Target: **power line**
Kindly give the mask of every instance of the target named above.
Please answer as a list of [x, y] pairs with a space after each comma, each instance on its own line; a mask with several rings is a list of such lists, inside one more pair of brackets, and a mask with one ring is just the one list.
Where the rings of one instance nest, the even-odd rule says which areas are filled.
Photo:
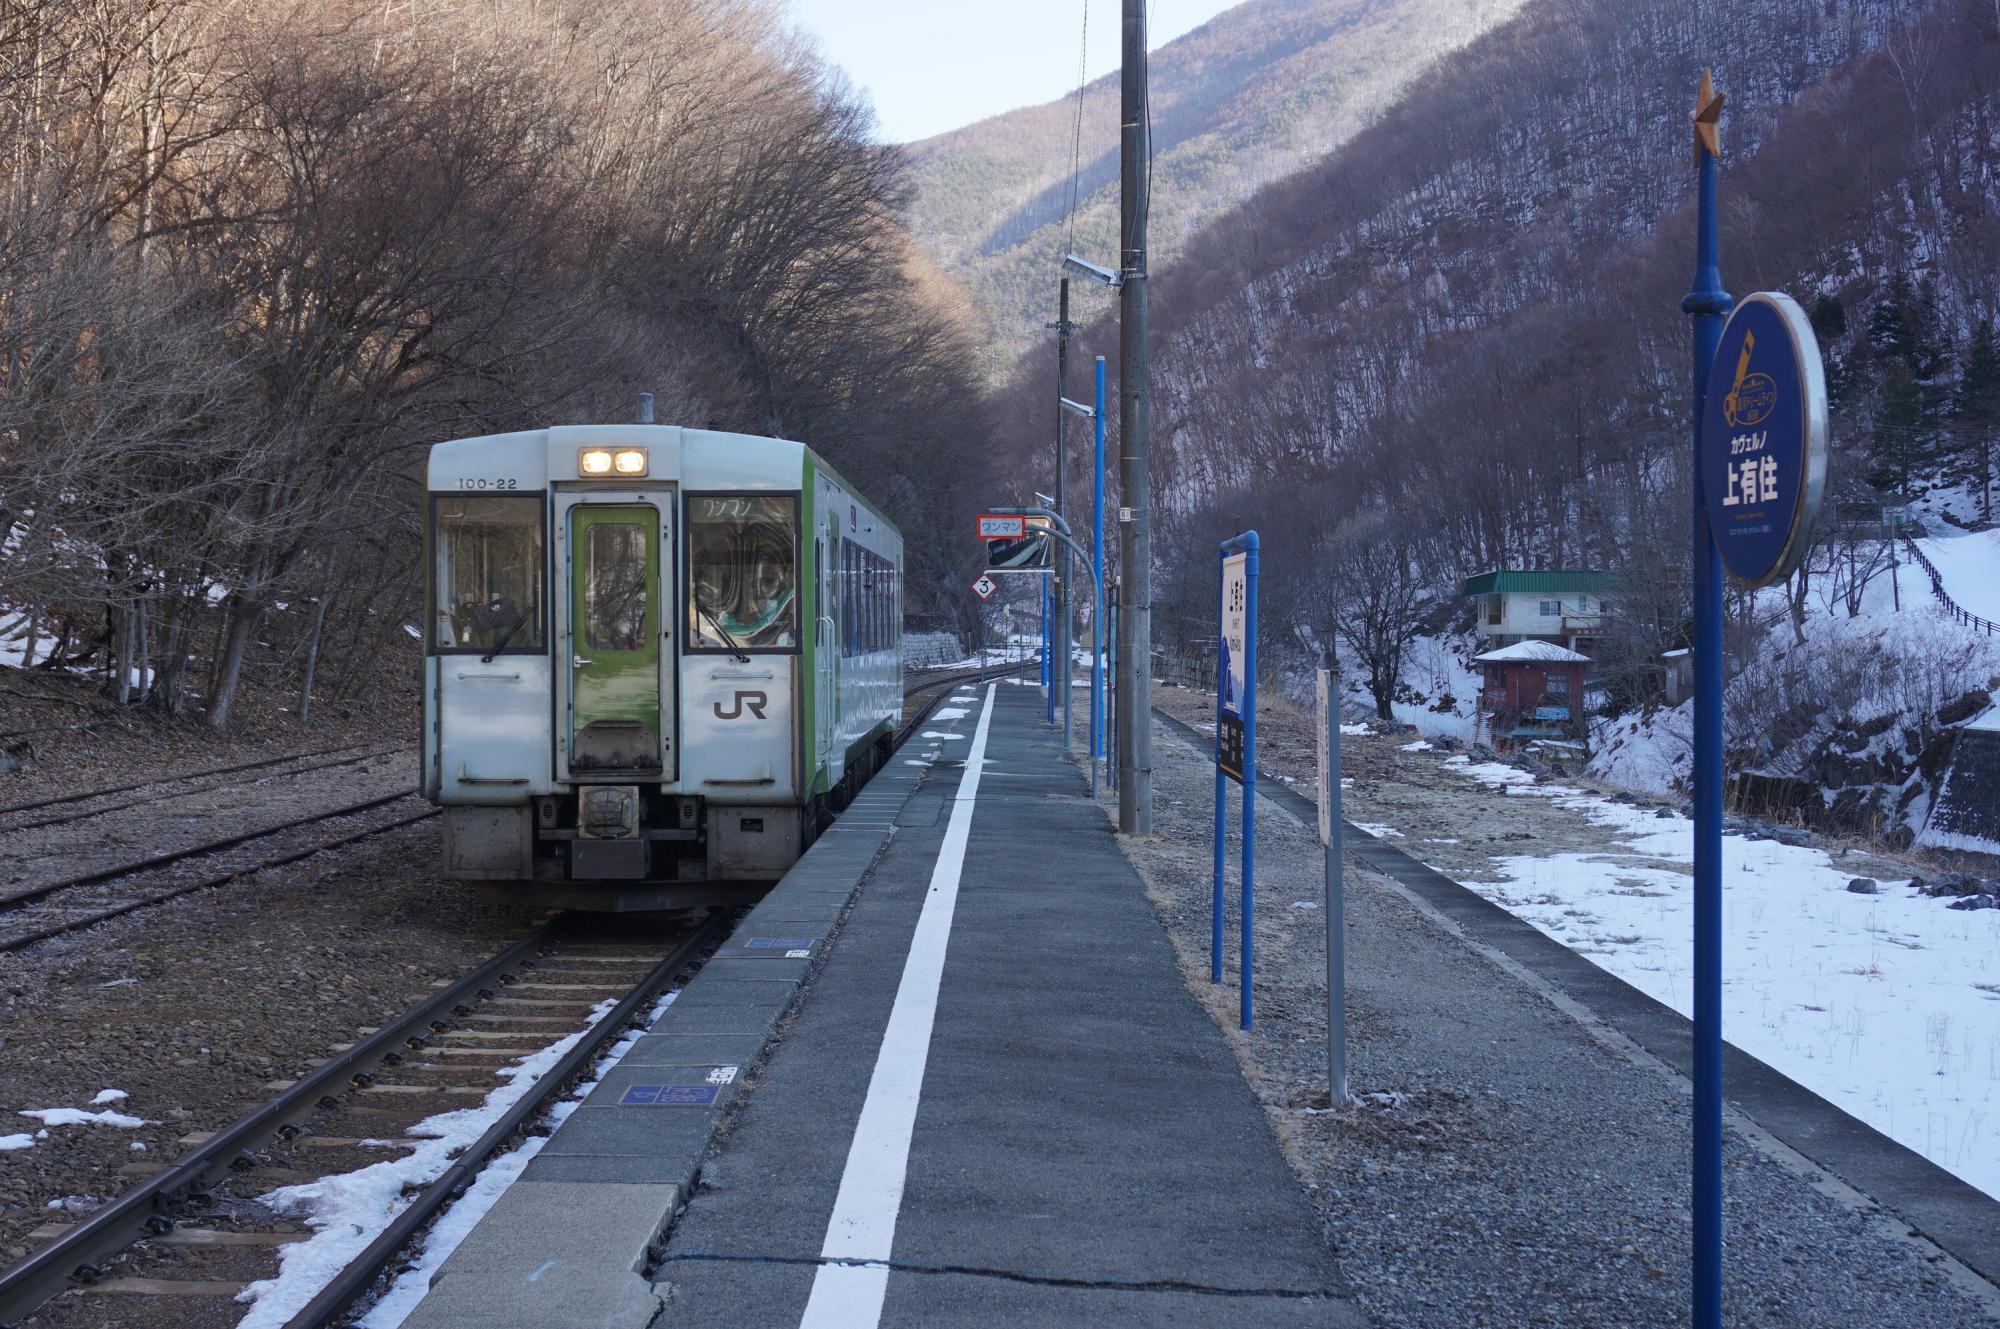
[[[1145, 126], [1145, 145], [1147, 160], [1147, 172], [1141, 212], [1145, 222], [1149, 226], [1151, 195], [1154, 172], [1154, 145], [1151, 115], [1150, 53], [1148, 49], [1141, 54], [1145, 92], [1143, 103], [1143, 111]], [[1153, 34], [1153, 0], [1147, 0], [1146, 27], [1148, 48]]]
[[1084, 92], [1087, 78], [1088, 0], [1084, 0], [1079, 48], [1078, 75], [1073, 122], [1072, 161], [1072, 174], [1063, 231], [1063, 240], [1060, 252], [1067, 253], [1073, 250], [1073, 221], [1077, 203], [1080, 173], [1080, 147]]

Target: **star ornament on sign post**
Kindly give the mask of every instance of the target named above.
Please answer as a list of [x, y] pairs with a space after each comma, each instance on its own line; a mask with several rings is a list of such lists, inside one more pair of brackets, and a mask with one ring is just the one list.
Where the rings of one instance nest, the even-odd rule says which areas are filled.
[[1759, 292], [1738, 303], [1724, 327], [1711, 368], [1701, 438], [1703, 484], [1712, 536], [1725, 568], [1739, 584], [1752, 589], [1781, 581], [1796, 569], [1810, 543], [1825, 488], [1828, 427], [1822, 358], [1808, 318], [1797, 303], [1783, 293]]
[[1702, 151], [1705, 147], [1712, 156], [1720, 157], [1719, 121], [1724, 105], [1726, 94], [1715, 91], [1710, 71], [1704, 68], [1697, 98], [1697, 108], [1693, 117], [1694, 133], [1694, 166], [1700, 168]]

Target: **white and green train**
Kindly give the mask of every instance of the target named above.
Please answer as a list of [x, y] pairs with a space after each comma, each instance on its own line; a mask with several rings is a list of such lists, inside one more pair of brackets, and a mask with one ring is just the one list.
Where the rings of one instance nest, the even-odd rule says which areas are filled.
[[438, 443], [429, 452], [423, 786], [443, 809], [445, 873], [553, 906], [622, 910], [676, 908], [723, 901], [780, 876], [887, 756], [901, 710], [902, 540], [894, 524], [802, 443], [655, 425], [566, 426]]

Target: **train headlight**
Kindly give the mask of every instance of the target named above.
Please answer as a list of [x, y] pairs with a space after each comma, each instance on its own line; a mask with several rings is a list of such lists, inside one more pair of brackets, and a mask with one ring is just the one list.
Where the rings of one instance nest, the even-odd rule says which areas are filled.
[[579, 453], [579, 473], [588, 476], [600, 476], [609, 475], [613, 469], [613, 454], [608, 448], [586, 448]]
[[623, 449], [614, 454], [613, 463], [615, 471], [621, 475], [634, 476], [642, 476], [646, 474], [648, 466], [647, 452], [642, 449]]

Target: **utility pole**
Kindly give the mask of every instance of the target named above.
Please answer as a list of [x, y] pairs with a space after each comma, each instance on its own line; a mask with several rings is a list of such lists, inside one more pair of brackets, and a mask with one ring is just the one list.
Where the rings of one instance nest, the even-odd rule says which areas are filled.
[[1122, 655], [1117, 683], [1119, 759], [1125, 777], [1119, 785], [1119, 828], [1125, 834], [1150, 834], [1152, 827], [1150, 696], [1151, 657], [1149, 376], [1146, 345], [1146, 240], [1149, 181], [1146, 0], [1123, 0], [1121, 102], [1120, 407], [1120, 544], [1124, 594], [1120, 602]]
[[[1056, 613], [1060, 631], [1056, 634], [1059, 673], [1051, 677], [1052, 701], [1058, 700], [1063, 714], [1063, 747], [1068, 748], [1071, 742], [1070, 721], [1072, 659], [1071, 654], [1071, 625], [1070, 558], [1068, 549], [1058, 546], [1056, 569]], [[1058, 348], [1058, 385], [1056, 463], [1053, 509], [1066, 521], [1066, 489], [1068, 413], [1061, 403], [1067, 395], [1068, 346], [1072, 329], [1069, 312], [1070, 280], [1064, 275], [1059, 283]]]

